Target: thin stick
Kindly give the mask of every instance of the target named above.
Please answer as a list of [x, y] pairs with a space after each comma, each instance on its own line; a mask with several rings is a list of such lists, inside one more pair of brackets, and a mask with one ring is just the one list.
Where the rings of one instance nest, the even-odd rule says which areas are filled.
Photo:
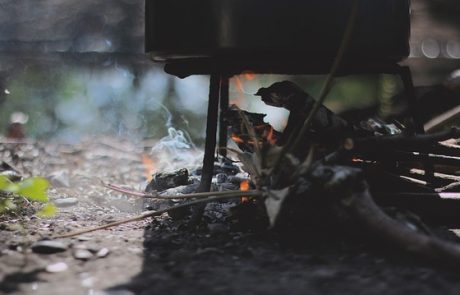
[[[112, 184], [104, 184], [104, 186], [115, 191], [130, 195], [144, 198], [163, 199], [184, 199], [199, 198], [203, 198], [215, 196], [223, 196], [232, 195], [241, 191], [231, 190], [228, 191], [210, 192], [194, 193], [182, 195], [163, 195], [163, 196], [155, 194], [150, 194], [136, 191], [128, 190]], [[256, 190], [250, 190], [244, 192], [252, 195], [258, 195], [261, 193]]]
[[296, 148], [300, 143], [304, 134], [307, 132], [316, 114], [322, 105], [332, 87], [332, 83], [335, 77], [337, 71], [342, 62], [343, 58], [351, 40], [352, 33], [356, 22], [360, 0], [354, 0], [352, 6], [351, 14], [338, 51], [331, 69], [321, 89], [319, 97], [302, 126], [302, 127], [295, 138], [295, 133], [289, 138], [287, 143], [284, 145], [282, 150], [275, 163], [273, 171], [277, 171], [286, 153]]
[[[157, 211], [150, 212], [146, 212], [134, 217], [114, 222], [108, 224], [87, 229], [85, 229], [60, 235], [54, 237], [54, 239], [61, 238], [67, 238], [76, 236], [87, 233], [105, 229], [112, 227], [145, 219], [151, 217], [159, 216], [165, 213], [175, 210], [179, 209], [184, 208], [198, 204], [202, 204], [210, 202], [224, 199], [228, 199], [236, 197], [247, 196], [249, 191], [239, 191], [231, 194], [226, 195], [213, 197], [204, 199], [196, 200], [181, 204], [165, 209]], [[250, 195], [253, 197], [262, 196], [262, 192], [255, 193]]]
[[322, 105], [324, 101], [329, 93], [332, 87], [332, 83], [335, 77], [336, 72], [341, 64], [346, 51], [352, 38], [351, 38], [356, 21], [358, 12], [358, 8], [360, 0], [354, 0], [352, 5], [352, 9], [350, 17], [344, 34], [342, 40], [340, 47], [336, 56], [332, 67], [328, 75], [326, 80], [321, 89], [319, 97], [310, 113], [299, 132], [298, 135], [293, 144], [291, 150], [296, 148], [301, 141], [303, 136], [307, 131], [311, 124], [316, 114]]
[[420, 134], [412, 136], [408, 136], [404, 134], [398, 135], [381, 136], [377, 136], [360, 139], [355, 139], [355, 145], [359, 148], [363, 148], [376, 147], [382, 149], [386, 149], [387, 147], [396, 148], [416, 148], [424, 145], [428, 145], [433, 144], [453, 138], [460, 138], [460, 128], [454, 127], [448, 130], [436, 133], [430, 134]]

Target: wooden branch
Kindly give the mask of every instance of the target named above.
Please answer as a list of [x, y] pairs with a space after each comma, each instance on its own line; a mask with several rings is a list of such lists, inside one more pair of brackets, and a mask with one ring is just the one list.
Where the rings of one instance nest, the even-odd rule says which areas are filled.
[[416, 162], [424, 164], [424, 163], [428, 163], [459, 167], [460, 165], [460, 157], [444, 156], [445, 155], [430, 154], [415, 152], [409, 152], [389, 150], [383, 150], [373, 151], [369, 150], [361, 153], [360, 156], [363, 156], [365, 159], [370, 160], [384, 161], [388, 163], [397, 161]]
[[233, 192], [233, 194], [229, 194], [212, 197], [204, 199], [200, 199], [181, 204], [165, 209], [157, 211], [146, 212], [134, 217], [114, 222], [104, 225], [72, 232], [66, 234], [58, 235], [53, 237], [54, 239], [63, 238], [67, 238], [76, 236], [112, 227], [145, 219], [151, 217], [159, 216], [165, 213], [184, 208], [199, 204], [204, 204], [212, 201], [216, 201], [225, 199], [229, 199], [237, 197], [247, 196], [258, 197], [262, 196], [261, 192], [258, 193], [248, 194], [249, 191], [240, 191], [236, 192]]
[[343, 206], [347, 212], [357, 220], [359, 224], [366, 228], [369, 235], [373, 236], [386, 243], [397, 247], [421, 259], [444, 267], [445, 266], [453, 267], [457, 269], [460, 267], [460, 245], [418, 232], [402, 223], [395, 220], [386, 215], [374, 202], [371, 197], [367, 189], [361, 192], [355, 193], [350, 197], [346, 199], [346, 205]]
[[371, 196], [367, 184], [364, 180], [362, 170], [343, 166], [322, 166], [311, 174], [312, 180], [320, 183], [324, 192], [324, 197], [333, 204], [331, 206], [338, 208], [351, 219], [350, 225], [354, 227], [360, 227], [357, 229], [361, 233], [363, 228], [368, 235], [387, 245], [400, 249], [426, 262], [434, 263], [438, 265], [453, 267], [459, 270], [460, 266], [460, 245], [450, 242], [428, 234], [424, 230], [425, 226], [421, 222], [409, 217], [402, 221], [391, 218], [378, 207]]
[[428, 132], [434, 132], [440, 130], [455, 121], [459, 119], [460, 117], [460, 106], [458, 106], [432, 119], [426, 123], [425, 122], [424, 129]]
[[389, 147], [393, 149], [416, 149], [422, 146], [432, 145], [445, 140], [453, 138], [460, 138], [460, 128], [453, 127], [449, 130], [433, 134], [418, 134], [410, 136], [404, 134], [387, 136], [375, 136], [363, 138], [358, 138], [354, 140], [355, 144], [355, 148], [359, 150], [365, 150], [369, 149], [376, 148], [380, 150], [385, 149]]

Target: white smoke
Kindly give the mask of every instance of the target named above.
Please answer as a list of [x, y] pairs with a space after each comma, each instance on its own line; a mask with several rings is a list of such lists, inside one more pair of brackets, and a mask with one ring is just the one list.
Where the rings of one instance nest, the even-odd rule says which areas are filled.
[[154, 160], [155, 172], [162, 171], [170, 171], [183, 168], [194, 168], [198, 166], [202, 158], [202, 152], [198, 150], [186, 131], [178, 130], [172, 126], [172, 115], [168, 109], [164, 106], [162, 106], [166, 113], [166, 127], [168, 131], [168, 135], [159, 140], [157, 144], [152, 148], [151, 153]]

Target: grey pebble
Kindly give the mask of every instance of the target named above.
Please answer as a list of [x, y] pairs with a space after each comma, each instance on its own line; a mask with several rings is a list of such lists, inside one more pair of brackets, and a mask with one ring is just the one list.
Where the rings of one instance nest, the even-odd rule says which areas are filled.
[[44, 241], [39, 241], [32, 245], [31, 248], [33, 252], [40, 254], [52, 254], [66, 251], [68, 247], [68, 245], [58, 241], [46, 240], [42, 240]]
[[65, 207], [69, 207], [77, 205], [79, 201], [77, 198], [65, 198], [63, 199], [59, 199], [53, 200], [53, 202], [56, 206], [61, 208]]
[[106, 257], [110, 252], [111, 251], [107, 248], [103, 248], [99, 250], [96, 255], [98, 256], [96, 257], [102, 258]]
[[46, 267], [46, 271], [50, 273], [55, 273], [59, 272], [66, 271], [68, 268], [67, 264], [63, 262], [60, 262], [56, 263], [49, 265]]
[[73, 252], [74, 258], [81, 260], [88, 260], [92, 258], [93, 256], [93, 255], [89, 250], [83, 249], [78, 249]]

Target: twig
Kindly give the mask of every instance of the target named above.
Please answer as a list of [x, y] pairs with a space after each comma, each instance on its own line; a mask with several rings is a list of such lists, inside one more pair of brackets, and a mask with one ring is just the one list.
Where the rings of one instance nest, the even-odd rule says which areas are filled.
[[458, 119], [460, 115], [460, 106], [458, 106], [432, 119], [426, 123], [425, 122], [424, 129], [428, 132], [430, 132], [435, 131], [441, 129], [447, 125]]
[[441, 193], [448, 191], [459, 191], [460, 189], [460, 182], [454, 182], [445, 186], [438, 188], [435, 189], [436, 192]]
[[354, 27], [356, 22], [360, 0], [354, 0], [352, 4], [352, 9], [342, 40], [333, 64], [320, 92], [319, 97], [302, 126], [299, 132], [292, 134], [284, 146], [275, 163], [273, 171], [277, 171], [283, 159], [288, 152], [296, 149], [298, 144], [300, 144], [304, 135], [308, 130], [316, 114], [322, 105], [332, 87], [332, 83], [338, 69], [342, 62], [343, 58], [351, 40]]
[[[431, 193], [417, 192], [419, 193], [411, 192], [399, 192], [395, 193], [379, 193], [375, 194], [382, 198], [390, 198], [411, 197], [418, 198], [422, 199], [433, 198], [444, 200], [455, 200], [460, 201], [460, 193], [443, 192], [435, 193]], [[415, 202], [418, 200], [412, 200]]]
[[[128, 190], [112, 184], [104, 184], [104, 186], [115, 191], [130, 195], [144, 198], [163, 199], [184, 199], [201, 198], [205, 198], [215, 196], [227, 196], [237, 194], [242, 192], [240, 191], [232, 190], [228, 191], [210, 192], [194, 193], [182, 195], [162, 195], [145, 193], [131, 190]], [[245, 195], [248, 194], [251, 196], [257, 196], [261, 194], [261, 192], [256, 190], [248, 190], [250, 191], [245, 191]]]
[[388, 147], [395, 148], [417, 148], [424, 145], [434, 144], [448, 139], [455, 138], [460, 138], [460, 128], [453, 127], [449, 130], [433, 134], [420, 134], [409, 136], [403, 134], [399, 135], [385, 136], [378, 136], [368, 137], [360, 139], [355, 139], [355, 145], [357, 149], [366, 149], [370, 148], [375, 147], [379, 149], [384, 149]]
[[[159, 216], [165, 213], [179, 209], [189, 207], [194, 205], [207, 203], [213, 201], [228, 199], [236, 197], [247, 196], [249, 191], [238, 191], [231, 194], [224, 195], [191, 201], [186, 203], [177, 205], [169, 208], [157, 211], [150, 212], [146, 212], [134, 217], [114, 222], [108, 224], [87, 229], [85, 229], [60, 235], [54, 237], [55, 239], [60, 238], [67, 238], [76, 236], [87, 233], [105, 229], [112, 227], [145, 219], [151, 217]], [[261, 191], [256, 194], [251, 194], [252, 197], [262, 196]]]
[[390, 162], [401, 161], [413, 162], [426, 163], [430, 163], [457, 167], [460, 166], [460, 157], [444, 156], [445, 155], [430, 154], [415, 152], [407, 152], [397, 151], [387, 150], [389, 151], [382, 150], [377, 151], [367, 151], [362, 153], [362, 156], [368, 159]]
[[320, 108], [323, 104], [332, 87], [332, 83], [335, 77], [336, 72], [341, 64], [346, 51], [349, 46], [356, 21], [357, 17], [360, 0], [354, 0], [352, 4], [352, 9], [349, 20], [338, 51], [331, 69], [324, 83], [320, 92], [319, 97], [312, 109], [309, 115], [303, 124], [299, 132], [297, 137], [293, 143], [290, 150], [295, 150], [301, 141], [303, 136], [308, 130], [316, 114]]

